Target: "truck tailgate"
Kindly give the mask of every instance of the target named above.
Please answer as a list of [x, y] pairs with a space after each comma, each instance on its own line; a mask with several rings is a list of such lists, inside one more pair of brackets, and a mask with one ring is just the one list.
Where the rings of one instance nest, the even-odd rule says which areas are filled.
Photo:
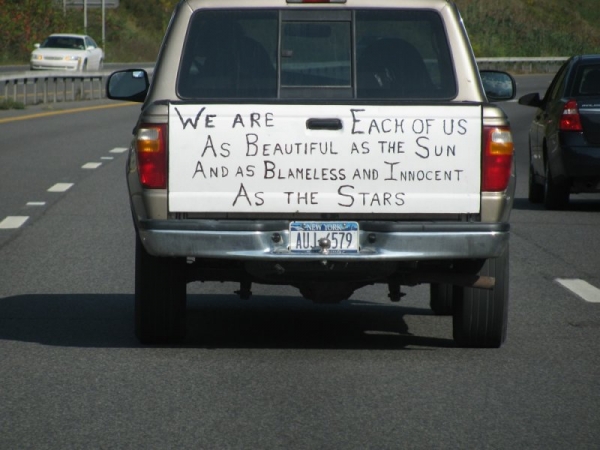
[[169, 105], [168, 169], [168, 199], [170, 212], [205, 213], [339, 213], [343, 214], [386, 213], [476, 213], [480, 212], [482, 109], [480, 105], [390, 106], [350, 105], [174, 104]]

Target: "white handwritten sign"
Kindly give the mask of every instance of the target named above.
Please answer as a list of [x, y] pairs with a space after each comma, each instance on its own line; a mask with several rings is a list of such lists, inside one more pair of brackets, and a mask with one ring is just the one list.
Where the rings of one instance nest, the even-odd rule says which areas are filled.
[[[481, 135], [481, 106], [420, 106], [274, 105], [173, 105], [169, 106], [169, 208], [170, 212], [386, 213], [478, 213], [480, 208]], [[342, 129], [310, 129], [307, 119], [339, 119]]]

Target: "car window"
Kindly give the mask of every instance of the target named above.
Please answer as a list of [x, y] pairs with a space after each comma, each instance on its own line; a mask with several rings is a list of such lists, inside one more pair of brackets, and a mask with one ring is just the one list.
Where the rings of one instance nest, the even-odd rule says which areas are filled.
[[600, 95], [600, 63], [596, 64], [580, 65], [577, 70], [574, 81], [572, 95], [575, 96], [595, 96]]
[[81, 50], [85, 49], [85, 44], [82, 38], [67, 36], [50, 36], [42, 43], [41, 48], [49, 48], [72, 49]]
[[178, 80], [179, 96], [191, 98], [225, 98], [276, 97], [277, 88], [275, 66], [278, 29], [278, 18], [276, 12], [266, 11], [201, 11], [192, 18], [185, 45]]
[[281, 61], [281, 87], [299, 87], [306, 86], [319, 87], [340, 86], [351, 87], [351, 21], [345, 21], [329, 22], [291, 21], [283, 21]]
[[88, 47], [90, 46], [94, 48], [98, 48], [98, 44], [89, 36], [85, 38], [86, 42], [86, 46]]
[[190, 21], [178, 75], [177, 87], [180, 98], [274, 98], [451, 99], [456, 95], [456, 81], [443, 23], [437, 12], [428, 10], [419, 11], [397, 10], [291, 10], [201, 10], [196, 12]]
[[436, 12], [430, 11], [376, 10], [358, 11], [356, 23], [358, 90], [359, 97], [391, 98], [453, 98], [456, 94], [456, 85], [454, 72], [444, 28], [441, 19]]
[[553, 101], [554, 99], [562, 97], [563, 89], [563, 81], [568, 71], [568, 67], [570, 67], [570, 60], [561, 67], [555, 76], [547, 90], [546, 94], [544, 98], [544, 102], [547, 103]]

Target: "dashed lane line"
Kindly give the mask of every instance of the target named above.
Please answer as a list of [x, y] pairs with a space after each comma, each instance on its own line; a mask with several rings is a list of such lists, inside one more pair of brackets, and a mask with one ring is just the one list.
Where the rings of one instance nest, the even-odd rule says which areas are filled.
[[48, 189], [47, 192], [54, 192], [58, 193], [65, 192], [71, 188], [74, 184], [72, 183], [57, 183]]
[[[31, 217], [27, 216], [6, 216], [0, 223], [0, 229], [17, 229], [24, 225], [26, 221]], [[47, 192], [59, 193], [63, 193], [69, 190], [75, 183], [57, 183], [47, 189]], [[102, 162], [90, 162], [83, 165], [81, 169], [96, 169], [102, 165]], [[25, 206], [32, 207], [41, 207], [46, 205], [46, 202], [42, 201], [28, 201]], [[117, 147], [109, 151], [109, 153], [120, 154], [129, 150], [125, 147]], [[114, 160], [114, 156], [102, 156], [101, 160]], [[39, 115], [28, 116], [31, 117], [38, 117], [42, 115], [54, 115], [52, 114], [41, 114]], [[83, 108], [86, 109], [97, 109], [95, 108]]]
[[102, 165], [102, 163], [96, 162], [91, 162], [84, 164], [82, 167], [82, 169], [96, 169]]
[[0, 229], [16, 229], [21, 227], [29, 218], [29, 216], [8, 216], [0, 222]]
[[583, 280], [579, 279], [556, 279], [557, 282], [567, 289], [587, 302], [594, 303], [600, 303], [600, 289], [599, 289]]

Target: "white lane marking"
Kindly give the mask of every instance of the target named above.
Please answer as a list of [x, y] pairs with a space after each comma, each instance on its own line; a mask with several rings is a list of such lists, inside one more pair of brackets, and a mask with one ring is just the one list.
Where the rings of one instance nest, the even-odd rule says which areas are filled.
[[45, 206], [46, 204], [46, 202], [40, 201], [29, 201], [31, 202], [27, 202], [26, 206]]
[[28, 216], [8, 216], [0, 222], [0, 229], [16, 229], [21, 227], [29, 218]]
[[99, 159], [106, 160], [114, 160], [114, 157], [108, 156], [104, 156]]
[[116, 147], [118, 148], [114, 148], [108, 153], [123, 153], [129, 150], [125, 147]]
[[87, 163], [82, 166], [82, 169], [96, 169], [102, 165], [102, 163], [96, 162], [89, 162], [91, 163]]
[[48, 192], [65, 192], [73, 186], [73, 183], [57, 183], [48, 189]]
[[579, 279], [556, 279], [557, 282], [584, 300], [588, 302], [595, 303], [600, 303], [600, 289], [599, 289], [583, 280]]

